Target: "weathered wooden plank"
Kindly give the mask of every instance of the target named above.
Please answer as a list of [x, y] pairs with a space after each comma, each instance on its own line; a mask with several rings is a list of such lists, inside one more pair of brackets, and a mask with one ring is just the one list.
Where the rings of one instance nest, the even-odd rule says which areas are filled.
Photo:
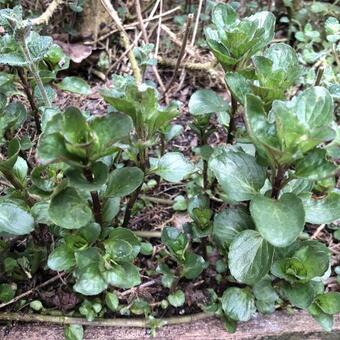
[[[289, 339], [293, 340], [308, 339], [340, 340], [340, 315], [335, 316], [334, 329], [332, 333], [324, 333], [319, 325], [305, 312], [295, 312], [293, 316], [285, 312], [280, 311], [268, 316], [257, 316], [249, 322], [240, 324], [236, 333], [230, 334], [225, 331], [220, 320], [212, 318], [186, 325], [170, 326], [163, 326], [157, 333], [156, 339], [225, 339], [229, 340], [252, 339]], [[54, 325], [21, 323], [14, 325], [0, 325], [0, 339], [7, 340], [63, 340], [63, 327]], [[145, 339], [150, 337], [147, 329], [133, 328], [91, 327], [86, 327], [85, 332], [85, 340], [140, 339]]]

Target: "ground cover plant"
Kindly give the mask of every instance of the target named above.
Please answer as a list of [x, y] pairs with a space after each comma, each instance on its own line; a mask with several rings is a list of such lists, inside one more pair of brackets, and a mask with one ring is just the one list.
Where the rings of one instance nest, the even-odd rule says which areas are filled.
[[[148, 79], [148, 68], [156, 73], [152, 44], [143, 44], [128, 53], [133, 75], [113, 74], [110, 81], [98, 90], [106, 109], [96, 115], [81, 107], [60, 105], [56, 99], [63, 91], [75, 93], [78, 97], [91, 95], [91, 87], [86, 81], [69, 73], [70, 58], [52, 38], [43, 34], [25, 14], [21, 6], [4, 6], [0, 11], [0, 26], [4, 29], [0, 39], [0, 140], [1, 144], [0, 175], [0, 309], [0, 319], [20, 320], [19, 311], [42, 317], [80, 316], [89, 321], [118, 317], [131, 319], [144, 316], [142, 325], [154, 331], [165, 324], [169, 315], [194, 314], [201, 318], [215, 315], [222, 319], [228, 332], [235, 332], [238, 322], [249, 321], [256, 312], [268, 314], [280, 309], [304, 309], [327, 331], [332, 331], [334, 315], [340, 312], [340, 296], [336, 277], [339, 273], [337, 242], [339, 238], [340, 196], [338, 185], [340, 150], [338, 119], [339, 86], [336, 71], [338, 64], [339, 21], [331, 15], [325, 21], [325, 41], [315, 34], [307, 22], [301, 32], [294, 25], [299, 19], [291, 4], [286, 4], [290, 18], [289, 32], [298, 42], [296, 50], [286, 41], [275, 42], [276, 17], [270, 10], [257, 10], [254, 14], [239, 16], [236, 4], [215, 3], [208, 5], [209, 21], [205, 21], [200, 42], [215, 58], [214, 62], [229, 94], [228, 98], [208, 87], [196, 89], [186, 101], [172, 100], [167, 94], [175, 77], [164, 90]], [[135, 223], [146, 208], [154, 209], [158, 205], [167, 206], [172, 216], [156, 230]], [[180, 122], [183, 110], [187, 110], [190, 123], [186, 127], [198, 142], [185, 150], [173, 146], [184, 129]], [[83, 335], [82, 325], [70, 323], [65, 329], [66, 339], [80, 339]], [[334, 250], [316, 237], [325, 228], [334, 236]], [[37, 295], [36, 288], [61, 283], [56, 293], [48, 290]], [[185, 48], [192, 17], [188, 14], [183, 42]], [[308, 67], [308, 63], [316, 63], [315, 54], [325, 56], [323, 65]], [[164, 187], [174, 193], [172, 199], [165, 199], [159, 194]], [[117, 15], [110, 2], [102, 1], [114, 19]], [[186, 51], [181, 49], [174, 76]], [[225, 137], [218, 144], [213, 140], [218, 132]], [[126, 31], [120, 28], [126, 46]], [[174, 216], [185, 216], [175, 223]], [[322, 9], [313, 7], [313, 14]]]

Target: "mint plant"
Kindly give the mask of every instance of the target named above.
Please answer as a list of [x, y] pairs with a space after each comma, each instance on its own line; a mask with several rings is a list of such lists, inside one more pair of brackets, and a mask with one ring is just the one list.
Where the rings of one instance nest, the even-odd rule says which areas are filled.
[[[220, 317], [229, 331], [235, 331], [237, 323], [249, 320], [255, 312], [272, 313], [279, 308], [294, 307], [307, 310], [328, 332], [332, 329], [333, 315], [340, 312], [340, 293], [327, 289], [325, 284], [333, 269], [331, 248], [309, 236], [310, 226], [322, 224], [335, 230], [340, 216], [340, 192], [336, 184], [339, 171], [340, 142], [334, 102], [337, 98], [327, 81], [304, 82], [306, 74], [299, 55], [287, 44], [273, 43], [275, 19], [271, 12], [261, 12], [240, 20], [234, 8], [226, 4], [217, 4], [212, 11], [212, 25], [205, 29], [207, 44], [225, 72], [225, 84], [230, 93], [229, 101], [210, 89], [197, 89], [187, 104], [192, 121], [190, 128], [197, 138], [195, 163], [169, 143], [184, 130], [172, 121], [180, 115], [179, 102], [164, 105], [156, 88], [148, 83], [140, 83], [130, 76], [112, 76], [112, 86], [99, 90], [109, 107], [99, 116], [75, 107], [60, 108], [54, 101], [54, 87], [86, 96], [92, 91], [85, 81], [73, 76], [56, 82], [57, 73], [68, 66], [68, 60], [51, 38], [38, 35], [24, 18], [20, 7], [0, 10], [0, 24], [6, 31], [0, 39], [0, 63], [5, 66], [0, 75], [0, 134], [1, 142], [0, 251], [1, 257], [0, 302], [7, 306], [22, 288], [21, 284], [36, 276], [58, 272], [58, 278], [64, 275], [65, 287], [75, 300], [74, 309], [89, 321], [113, 315], [145, 315], [145, 324], [154, 329], [165, 323], [157, 318], [165, 309], [181, 307], [185, 313], [190, 305]], [[139, 230], [131, 218], [143, 204], [150, 206], [155, 202], [169, 206], [165, 209], [185, 212], [184, 216], [175, 216], [160, 225], [161, 231]], [[144, 74], [147, 66], [155, 63], [148, 57], [152, 45], [136, 48], [136, 56]], [[14, 305], [18, 310], [29, 306], [34, 312], [49, 313], [49, 309], [40, 300]], [[327, 22], [328, 42], [337, 43], [337, 23], [332, 19]], [[28, 109], [16, 96], [23, 89], [36, 123], [35, 130], [30, 126]], [[39, 139], [24, 137], [17, 131], [28, 125]], [[163, 180], [171, 193], [171, 200], [158, 197]], [[64, 333], [71, 337], [83, 333], [81, 328], [69, 326]], [[212, 144], [212, 134], [220, 131], [226, 143]], [[198, 302], [189, 300], [191, 290], [197, 287]], [[134, 288], [154, 286], [156, 295]], [[174, 222], [175, 217], [180, 220], [181, 226]]]
[[[306, 222], [311, 223], [321, 223], [329, 223], [339, 218], [340, 196], [333, 181], [319, 199], [313, 193], [321, 182], [334, 176], [340, 168], [327, 150], [335, 143], [334, 101], [328, 90], [318, 86], [307, 88], [290, 100], [283, 100], [287, 91], [296, 81], [301, 70], [295, 53], [288, 45], [274, 44], [252, 58], [252, 65], [249, 58], [253, 50], [244, 50], [233, 63], [221, 57], [222, 45], [229, 58], [232, 54], [232, 33], [235, 29], [235, 13], [229, 5], [217, 5], [213, 11], [213, 21], [217, 29], [206, 33], [209, 46], [226, 71], [226, 82], [232, 94], [245, 108], [243, 117], [249, 142], [253, 144], [253, 149], [238, 143], [234, 146], [221, 146], [209, 156], [209, 169], [216, 178], [224, 201], [237, 207], [232, 210], [227, 209], [215, 216], [212, 235], [221, 252], [227, 256], [230, 273], [237, 282], [249, 285], [252, 289], [227, 288], [221, 299], [222, 309], [227, 319], [239, 321], [248, 320], [256, 308], [263, 313], [272, 310], [279, 296], [297, 307], [306, 309], [327, 330], [331, 329], [332, 315], [315, 306], [316, 301], [325, 294], [321, 278], [329, 275], [330, 252], [321, 242], [300, 239]], [[272, 38], [271, 28], [258, 22], [257, 27], [268, 40], [262, 39], [263, 44], [255, 53], [264, 48]], [[273, 299], [266, 301], [263, 296], [259, 296], [257, 287], [263, 279], [272, 293]], [[253, 29], [250, 33], [244, 30], [244, 40], [250, 41], [257, 30]], [[250, 21], [255, 25], [254, 16], [239, 23], [239, 30]], [[327, 201], [331, 201], [338, 207], [336, 212], [328, 207]], [[339, 294], [332, 294], [334, 304], [338, 304]], [[243, 202], [248, 202], [249, 212], [242, 207]], [[317, 204], [318, 212], [313, 211]]]

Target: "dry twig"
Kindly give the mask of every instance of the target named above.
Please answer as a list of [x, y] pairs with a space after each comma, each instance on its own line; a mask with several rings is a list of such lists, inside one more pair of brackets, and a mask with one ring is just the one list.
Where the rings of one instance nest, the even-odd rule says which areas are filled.
[[10, 301], [0, 304], [0, 309], [4, 307], [14, 303], [31, 294], [35, 291], [48, 285], [63, 277], [66, 274], [64, 273], [59, 274], [46, 281], [39, 285], [17, 296], [10, 300]]
[[60, 5], [64, 3], [64, 0], [53, 0], [49, 5], [45, 11], [44, 13], [43, 13], [38, 17], [31, 20], [32, 25], [39, 25], [48, 24], [49, 21], [55, 11]]
[[[139, 0], [135, 0], [136, 8], [137, 15], [142, 33], [145, 44], [148, 44], [149, 42], [148, 36], [146, 30], [143, 20], [141, 9], [140, 1]], [[165, 87], [163, 82], [155, 65], [153, 65], [152, 68], [154, 74], [163, 92], [165, 91]], [[157, 7], [159, 4], [159, 0], [157, 3]]]
[[130, 51], [128, 53], [129, 59], [134, 76], [137, 84], [140, 84], [142, 80], [141, 73], [137, 62], [134, 54], [130, 45], [129, 38], [116, 11], [109, 0], [100, 0], [104, 7], [115, 23], [121, 34], [122, 39], [124, 46], [125, 49]]
[[191, 46], [194, 46], [197, 33], [200, 19], [200, 17], [202, 9], [203, 0], [200, 0], [199, 3], [196, 19], [194, 28], [193, 33], [191, 44]]
[[193, 14], [189, 14], [187, 18], [186, 27], [186, 28], [182, 42], [182, 44], [180, 52], [176, 63], [174, 72], [172, 77], [165, 90], [163, 94], [164, 97], [168, 91], [176, 78], [178, 70], [180, 66], [182, 60], [185, 54], [187, 42], [193, 18]]

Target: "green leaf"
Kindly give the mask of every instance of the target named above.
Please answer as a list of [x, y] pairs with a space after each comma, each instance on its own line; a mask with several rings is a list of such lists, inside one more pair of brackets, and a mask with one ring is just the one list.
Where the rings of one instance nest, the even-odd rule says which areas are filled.
[[68, 143], [77, 145], [84, 144], [88, 143], [89, 139], [89, 128], [86, 119], [80, 110], [74, 107], [68, 107], [62, 115], [62, 133], [65, 139]]
[[217, 4], [212, 11], [212, 19], [215, 27], [208, 27], [205, 31], [208, 45], [216, 57], [225, 69], [229, 69], [231, 66], [246, 60], [264, 47], [272, 40], [274, 33], [275, 18], [273, 14], [269, 12], [259, 12], [254, 15], [237, 21], [237, 16], [234, 9], [230, 5], [222, 4]]
[[141, 246], [140, 253], [146, 256], [148, 256], [152, 255], [154, 250], [153, 245], [149, 242], [141, 242]]
[[123, 262], [119, 264], [113, 265], [111, 269], [107, 271], [103, 274], [106, 280], [109, 284], [119, 288], [126, 289], [131, 288], [140, 284], [141, 280], [138, 268], [134, 265], [127, 262]]
[[[12, 32], [13, 28], [13, 21], [16, 23], [19, 23], [23, 21], [23, 13], [22, 6], [18, 5], [12, 8], [4, 8], [0, 10], [0, 25], [8, 32]], [[8, 20], [11, 18], [12, 20]]]
[[2, 109], [0, 107], [0, 131], [5, 131], [10, 128], [19, 128], [23, 123], [26, 119], [27, 115], [27, 112], [25, 107], [22, 103], [16, 101], [9, 103], [7, 106]]
[[308, 311], [312, 316], [322, 327], [325, 331], [330, 332], [332, 331], [333, 325], [333, 316], [325, 313], [318, 307], [318, 305], [313, 303], [310, 307], [309, 305]]
[[211, 90], [203, 89], [195, 92], [191, 97], [189, 101], [189, 111], [193, 116], [197, 116], [209, 114], [217, 112], [223, 112], [228, 111], [228, 103], [224, 101], [224, 99]]
[[308, 89], [304, 91], [290, 101], [274, 101], [272, 108], [271, 113], [275, 117], [278, 137], [283, 148], [293, 154], [298, 154], [305, 153], [312, 149], [317, 145], [333, 138], [335, 132], [330, 128], [334, 118], [333, 113], [334, 106], [332, 98], [329, 92], [325, 88], [316, 86]]
[[2, 173], [11, 172], [18, 158], [18, 157], [20, 150], [20, 142], [16, 139], [12, 139], [8, 144], [7, 155], [7, 159], [3, 160], [0, 161], [0, 170]]
[[232, 93], [241, 104], [244, 105], [245, 101], [246, 95], [252, 93], [252, 89], [251, 82], [241, 74], [236, 72], [227, 72], [225, 76], [225, 80], [228, 86], [228, 87]]
[[322, 311], [327, 314], [331, 314], [331, 315], [340, 313], [340, 293], [338, 292], [326, 292], [328, 293], [321, 294], [316, 297], [315, 302]]
[[251, 230], [247, 230], [240, 232], [232, 242], [228, 253], [229, 267], [231, 274], [235, 277], [237, 281], [251, 285], [262, 279], [269, 271], [271, 267], [274, 253], [274, 248], [265, 240], [261, 236], [257, 231]]
[[49, 225], [51, 222], [49, 219], [48, 215], [48, 211], [49, 203], [45, 201], [41, 201], [36, 203], [35, 203], [31, 210], [32, 215], [36, 223], [40, 223]]
[[279, 200], [272, 199], [264, 196], [258, 195], [251, 201], [250, 208], [251, 215], [260, 234], [271, 244], [276, 247], [284, 247], [289, 245], [294, 242], [303, 230], [305, 221], [305, 215], [302, 201], [294, 194], [290, 193], [286, 193], [281, 196]]
[[168, 295], [168, 300], [170, 304], [174, 307], [178, 307], [182, 306], [185, 302], [185, 295], [182, 290], [178, 290], [173, 293]]
[[73, 288], [78, 293], [85, 295], [96, 295], [102, 292], [107, 288], [108, 284], [103, 276], [104, 268], [103, 261], [101, 257], [97, 248], [89, 248], [84, 250], [75, 252], [75, 256], [77, 268], [75, 275], [77, 280]]
[[107, 306], [110, 310], [114, 312], [117, 311], [119, 304], [119, 300], [117, 294], [113, 292], [107, 292], [105, 296], [105, 302]]
[[[28, 65], [26, 58], [25, 58], [17, 40], [12, 36], [5, 34], [0, 39], [0, 64], [5, 64], [16, 67], [23, 67]], [[48, 51], [53, 42], [52, 38], [47, 36], [41, 36], [36, 32], [32, 31], [26, 39], [26, 43], [31, 55], [32, 61], [37, 62], [41, 60]]]
[[111, 197], [123, 197], [128, 195], [132, 193], [140, 186], [141, 186], [144, 180], [144, 174], [142, 170], [136, 167], [125, 167], [117, 169], [110, 173], [106, 192], [106, 196]]
[[64, 329], [64, 335], [66, 340], [83, 340], [84, 333], [82, 325], [74, 324], [70, 324], [72, 325], [66, 325]]
[[37, 312], [41, 311], [44, 308], [42, 302], [38, 300], [35, 300], [31, 301], [29, 305], [31, 309], [32, 309]]
[[184, 253], [187, 247], [188, 241], [188, 240], [185, 234], [176, 228], [172, 227], [166, 227], [162, 229], [162, 230], [161, 240], [169, 249], [175, 256], [181, 259], [185, 258], [184, 257]]
[[282, 164], [291, 163], [292, 155], [281, 147], [280, 141], [277, 135], [277, 130], [273, 121], [268, 117], [263, 103], [259, 97], [250, 94], [246, 95], [245, 108], [245, 122], [248, 133], [253, 142], [256, 146], [257, 151], [266, 161], [274, 167], [277, 163]]
[[5, 283], [1, 283], [0, 286], [0, 301], [5, 303], [13, 299], [15, 295], [16, 289], [13, 288], [17, 285], [13, 285]]
[[231, 5], [227, 4], [219, 3], [213, 8], [211, 21], [219, 28], [224, 30], [225, 26], [231, 25], [236, 22], [237, 18], [237, 13], [233, 7]]
[[127, 229], [119, 227], [112, 230], [108, 239], [104, 243], [106, 251], [114, 261], [133, 261], [140, 251], [140, 242], [137, 238], [133, 232]]
[[83, 237], [88, 243], [92, 243], [96, 241], [100, 235], [101, 231], [101, 226], [97, 223], [93, 222], [83, 227], [79, 230], [79, 236]]
[[54, 249], [50, 254], [48, 258], [48, 262], [47, 264], [50, 269], [57, 271], [67, 271], [72, 268], [75, 264], [76, 263], [73, 249], [72, 249], [65, 244], [62, 244]]
[[269, 275], [267, 275], [267, 276], [253, 285], [253, 292], [256, 299], [261, 300], [271, 301], [275, 301], [279, 298], [275, 290], [272, 285], [272, 280], [271, 280]]
[[48, 163], [64, 161], [68, 159], [72, 159], [72, 155], [68, 151], [66, 148], [64, 139], [62, 135], [58, 133], [47, 134], [43, 133], [40, 138], [38, 147], [37, 151], [39, 160], [43, 165]]
[[279, 290], [280, 294], [283, 298], [288, 300], [292, 305], [302, 309], [306, 309], [312, 304], [314, 300], [316, 295], [316, 291], [313, 282], [301, 283], [295, 283], [281, 282], [279, 285]]
[[291, 46], [281, 43], [276, 43], [267, 48], [264, 53], [264, 56], [255, 56], [253, 59], [255, 66], [258, 79], [261, 86], [270, 89], [278, 94], [277, 98], [275, 98], [275, 93], [273, 99], [278, 99], [289, 87], [294, 85], [301, 73], [301, 68], [299, 64], [296, 52]]
[[102, 222], [103, 226], [111, 226], [113, 222], [113, 219], [116, 217], [120, 210], [120, 198], [116, 197], [106, 198], [104, 205], [103, 203], [102, 212]]
[[323, 197], [318, 197], [314, 198], [312, 194], [302, 194], [298, 196], [302, 199], [304, 209], [306, 214], [305, 218], [306, 222], [315, 224], [319, 224], [330, 223], [336, 220], [340, 219], [340, 191], [336, 190]]
[[185, 259], [183, 263], [183, 270], [182, 274], [186, 279], [191, 280], [197, 278], [207, 266], [207, 265], [203, 257], [199, 255], [195, 254], [191, 252], [187, 252], [185, 255]]
[[92, 93], [91, 88], [86, 81], [78, 77], [72, 76], [68, 76], [70, 77], [65, 77], [61, 82], [57, 84], [57, 87], [62, 90], [78, 94], [84, 95], [88, 95]]
[[99, 117], [95, 117], [88, 123], [93, 133], [95, 134], [96, 144], [90, 147], [91, 159], [97, 159], [104, 156], [112, 153], [117, 148], [113, 148], [114, 143], [116, 143], [128, 137], [133, 127], [131, 118], [127, 115], [122, 113], [117, 112], [113, 112], [107, 115]]
[[242, 152], [229, 151], [225, 148], [219, 148], [211, 155], [209, 162], [209, 168], [214, 174], [222, 188], [230, 200], [241, 201], [251, 200], [260, 190], [264, 184], [266, 177], [266, 172], [265, 168], [257, 164], [255, 157]]
[[34, 227], [34, 220], [31, 214], [18, 205], [13, 202], [0, 202], [0, 232], [5, 232], [12, 235], [23, 235], [28, 234], [33, 231]]
[[[38, 86], [35, 86], [33, 91], [34, 97], [35, 102], [38, 107], [43, 107], [47, 104]], [[57, 95], [56, 91], [49, 85], [45, 85], [42, 87], [44, 87], [46, 94], [48, 98], [51, 103], [56, 99]]]
[[92, 217], [92, 212], [89, 206], [87, 201], [82, 198], [75, 189], [69, 187], [64, 189], [53, 196], [51, 200], [48, 212], [50, 220], [57, 225], [63, 228], [70, 229], [78, 229], [85, 226], [91, 221]]
[[157, 164], [156, 169], [154, 169], [154, 173], [158, 175], [163, 179], [167, 181], [175, 183], [179, 182], [191, 174], [194, 170], [193, 166], [181, 153], [177, 152], [168, 152], [160, 158]]
[[132, 77], [113, 76], [113, 85], [111, 89], [105, 89], [100, 92], [107, 102], [114, 107], [117, 111], [124, 112], [132, 118], [134, 125], [137, 131], [143, 131], [144, 137], [147, 140], [153, 138], [157, 132], [164, 129], [172, 119], [179, 114], [178, 106], [176, 102], [172, 102], [168, 107], [160, 107], [159, 104], [158, 94], [155, 88], [144, 84], [138, 87]]
[[254, 296], [251, 293], [247, 288], [242, 289], [236, 287], [232, 287], [225, 290], [221, 299], [222, 307], [225, 314], [230, 318], [237, 321], [248, 321], [256, 311], [255, 302]]
[[53, 176], [54, 174], [52, 170], [47, 167], [41, 166], [36, 166], [33, 170], [31, 174], [31, 180], [32, 182], [38, 189], [48, 193], [52, 192], [54, 187]]
[[225, 209], [215, 215], [213, 225], [212, 236], [214, 240], [220, 248], [226, 249], [239, 234], [241, 231], [248, 229], [252, 229], [255, 227], [253, 222], [250, 216], [245, 208], [241, 207], [230, 207], [232, 208]]
[[293, 283], [297, 281], [307, 282], [315, 278], [321, 277], [325, 274], [329, 267], [330, 257], [330, 250], [324, 245], [317, 241], [303, 241], [295, 251], [286, 258], [274, 262], [271, 270], [274, 275], [280, 278], [283, 278]]
[[326, 159], [326, 151], [322, 149], [314, 149], [309, 152], [301, 159], [296, 162], [295, 172], [295, 176], [301, 178], [312, 180], [319, 180], [333, 176], [334, 176], [339, 168], [331, 162]]
[[92, 164], [90, 169], [93, 177], [91, 182], [85, 177], [84, 172], [82, 168], [71, 167], [66, 170], [65, 174], [69, 179], [72, 186], [79, 189], [92, 191], [99, 190], [106, 183], [108, 176], [108, 166], [101, 162], [97, 162]]

